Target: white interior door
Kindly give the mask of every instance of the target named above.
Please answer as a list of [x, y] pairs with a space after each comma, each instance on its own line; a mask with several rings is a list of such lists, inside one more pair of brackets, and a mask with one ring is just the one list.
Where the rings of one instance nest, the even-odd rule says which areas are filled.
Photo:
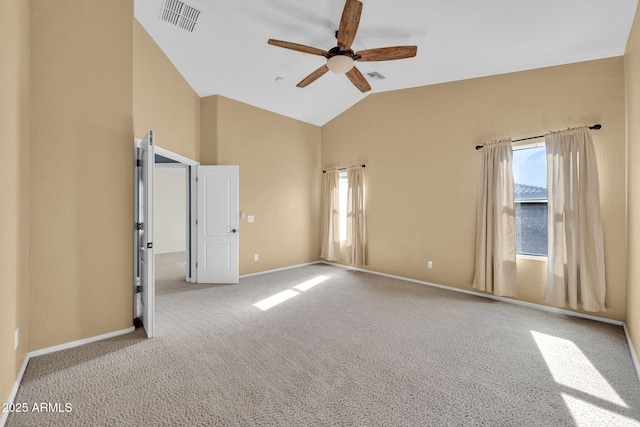
[[140, 294], [141, 308], [140, 317], [148, 338], [153, 337], [154, 331], [155, 291], [154, 262], [153, 237], [154, 226], [153, 222], [154, 168], [155, 161], [154, 144], [154, 132], [150, 130], [139, 144], [138, 151], [138, 161], [139, 184], [138, 188], [139, 230], [138, 248], [139, 264]]
[[197, 216], [196, 220], [197, 238], [197, 253], [196, 274], [198, 283], [238, 283], [239, 232], [238, 228], [239, 218], [239, 166], [197, 166]]

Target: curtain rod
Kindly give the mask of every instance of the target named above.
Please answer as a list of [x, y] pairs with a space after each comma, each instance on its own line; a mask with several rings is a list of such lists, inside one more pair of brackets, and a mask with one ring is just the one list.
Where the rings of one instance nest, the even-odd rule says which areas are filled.
[[[338, 168], [334, 170], [336, 170], [340, 171], [347, 170], [346, 166], [345, 168]], [[367, 166], [364, 164], [362, 164], [361, 167], [364, 168]], [[327, 172], [327, 170], [323, 170], [322, 172], [323, 174]]]
[[[546, 135], [536, 135], [538, 136], [534, 136], [522, 138], [514, 140], [511, 141], [513, 142], [518, 142], [523, 141], [540, 138], [544, 137]], [[602, 125], [600, 124], [596, 124], [592, 126], [589, 126], [589, 129], [596, 130], [597, 130], [601, 129]], [[477, 145], [474, 149], [478, 150], [482, 149], [485, 145]]]

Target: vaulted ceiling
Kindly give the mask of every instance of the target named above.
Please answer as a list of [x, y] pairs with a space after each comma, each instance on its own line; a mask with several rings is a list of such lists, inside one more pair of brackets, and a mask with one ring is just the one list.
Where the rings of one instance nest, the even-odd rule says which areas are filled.
[[180, 0], [200, 12], [192, 32], [161, 19], [165, 3], [178, 0], [135, 0], [135, 16], [199, 96], [220, 95], [316, 125], [324, 124], [371, 93], [393, 90], [623, 55], [638, 0], [541, 0], [531, 1], [497, 0], [364, 0], [360, 24], [353, 46], [354, 51], [386, 46], [418, 45], [416, 58], [393, 61], [355, 63], [363, 74], [377, 72], [386, 78], [381, 80], [369, 79], [372, 90], [364, 95], [343, 75], [330, 72], [305, 88], [295, 87], [299, 81], [325, 63], [325, 58], [268, 45], [267, 40], [271, 38], [289, 41], [328, 50], [336, 45], [335, 34], [345, 5], [345, 0]]

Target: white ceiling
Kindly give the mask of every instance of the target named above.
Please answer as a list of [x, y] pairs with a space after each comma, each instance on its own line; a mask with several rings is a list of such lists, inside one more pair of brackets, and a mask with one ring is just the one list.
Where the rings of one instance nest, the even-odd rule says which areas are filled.
[[[353, 50], [400, 45], [418, 45], [416, 58], [382, 62], [360, 62], [355, 64], [364, 73], [376, 71], [385, 76], [386, 80], [370, 81], [373, 93], [622, 55], [639, 0], [363, 0], [363, 11]], [[316, 125], [322, 125], [367, 96], [355, 88], [345, 76], [329, 72], [306, 88], [297, 88], [296, 83], [325, 63], [325, 58], [267, 45], [267, 39], [273, 38], [312, 46], [327, 50], [336, 45], [335, 35], [345, 0], [182, 0], [188, 5], [202, 11], [193, 34], [159, 19], [163, 0], [135, 0], [135, 16], [199, 96], [220, 95]]]

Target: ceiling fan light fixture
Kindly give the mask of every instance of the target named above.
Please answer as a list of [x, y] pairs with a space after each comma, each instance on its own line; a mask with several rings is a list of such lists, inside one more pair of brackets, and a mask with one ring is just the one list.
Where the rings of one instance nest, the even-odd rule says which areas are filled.
[[[300, 81], [296, 86], [300, 88], [306, 87], [331, 70], [332, 72], [345, 75], [357, 89], [364, 93], [371, 90], [371, 86], [355, 65], [355, 61], [361, 61], [365, 62], [394, 60], [415, 57], [417, 52], [417, 46], [396, 46], [368, 49], [362, 51], [354, 52], [351, 48], [359, 25], [363, 4], [361, 0], [346, 0], [338, 30], [336, 36], [338, 45], [326, 51], [315, 47], [279, 40], [269, 39], [268, 44], [300, 52], [321, 56], [327, 58], [326, 63]], [[380, 78], [379, 73], [376, 77]]]
[[354, 60], [350, 56], [344, 55], [337, 55], [332, 57], [327, 60], [327, 66], [332, 72], [340, 74], [344, 74], [350, 71], [354, 66]]

